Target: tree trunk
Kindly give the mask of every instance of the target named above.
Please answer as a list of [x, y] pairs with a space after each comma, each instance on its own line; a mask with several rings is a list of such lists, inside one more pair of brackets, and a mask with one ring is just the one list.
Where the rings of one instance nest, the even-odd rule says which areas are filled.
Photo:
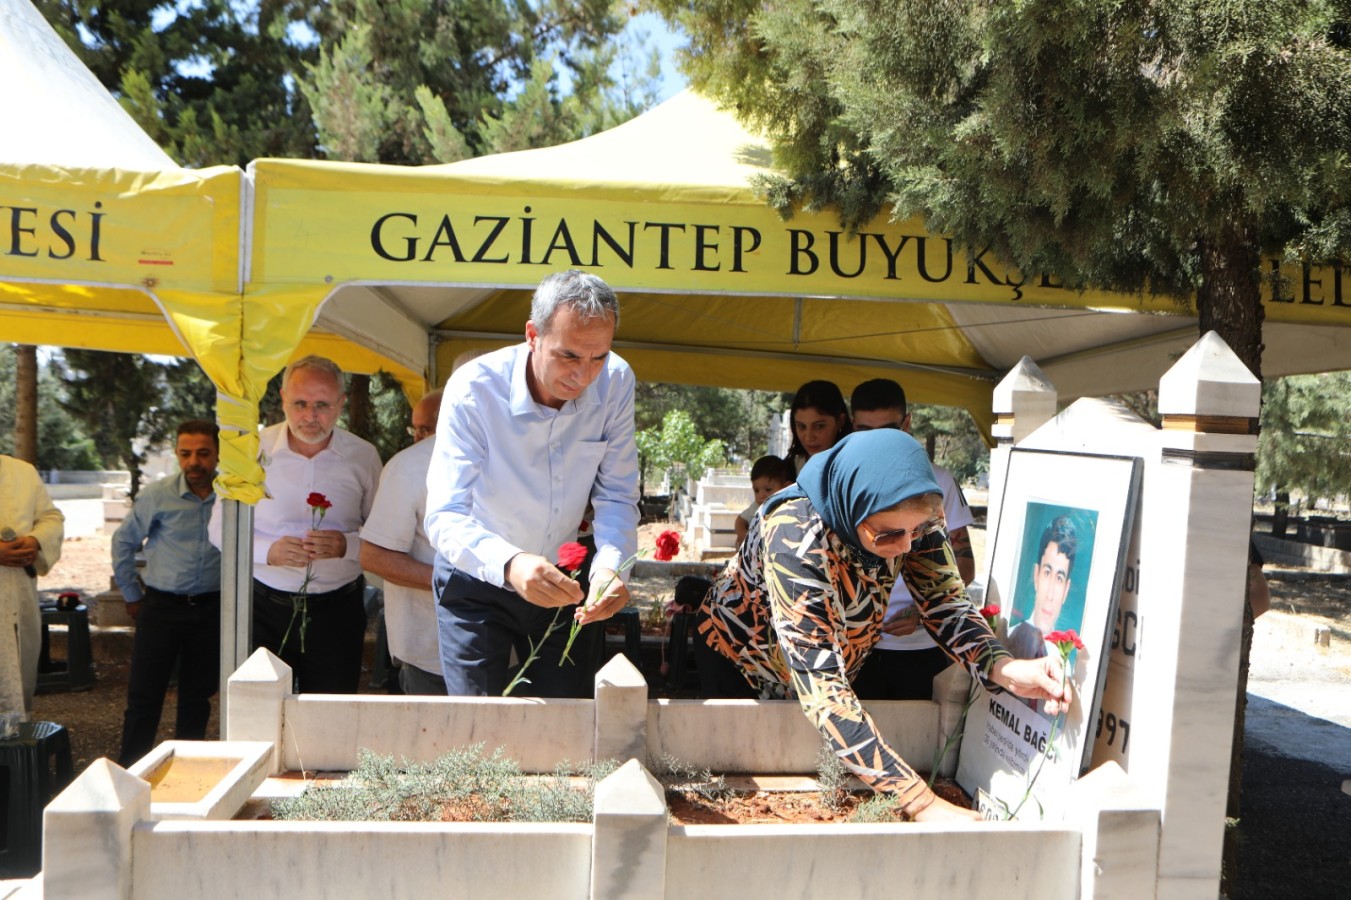
[[348, 430], [360, 437], [374, 442], [373, 425], [373, 409], [370, 394], [370, 375], [350, 375], [348, 379], [347, 402]]
[[14, 447], [16, 457], [37, 467], [38, 436], [37, 431], [37, 391], [38, 369], [35, 345], [15, 345], [16, 363], [16, 399]]
[[[1260, 253], [1250, 229], [1240, 224], [1233, 224], [1223, 234], [1200, 242], [1200, 256], [1203, 284], [1198, 293], [1199, 328], [1202, 336], [1213, 329], [1257, 378], [1261, 379], [1262, 325], [1264, 314], [1260, 293]], [[1246, 695], [1254, 621], [1247, 599], [1247, 564], [1245, 560], [1244, 571], [1245, 594], [1227, 808], [1228, 817], [1238, 819], [1241, 808]], [[1221, 888], [1222, 895], [1232, 896], [1239, 852], [1239, 836], [1234, 828], [1225, 831]]]
[[1287, 532], [1289, 520], [1290, 495], [1288, 491], [1278, 491], [1275, 496], [1272, 526], [1272, 536], [1278, 538], [1284, 538]]

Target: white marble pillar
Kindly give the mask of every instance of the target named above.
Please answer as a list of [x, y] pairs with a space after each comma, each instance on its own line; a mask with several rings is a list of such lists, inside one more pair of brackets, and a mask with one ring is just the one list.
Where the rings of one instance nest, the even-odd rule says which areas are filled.
[[630, 760], [596, 786], [590, 897], [594, 900], [642, 899], [664, 897], [668, 824], [664, 790], [659, 782], [635, 759]]
[[265, 741], [274, 744], [267, 772], [274, 775], [282, 772], [283, 705], [291, 694], [292, 668], [265, 648], [258, 648], [229, 679], [227, 690], [229, 701], [223, 739], [230, 741]]
[[[987, 520], [991, 532], [997, 522], [1004, 489], [1010, 449], [1056, 415], [1057, 391], [1043, 371], [1025, 355], [995, 387], [992, 396], [992, 409], [996, 419], [991, 431], [997, 445], [991, 452], [988, 495]], [[987, 583], [991, 554], [987, 552], [982, 567], [981, 583]]]
[[1080, 896], [1097, 900], [1137, 900], [1153, 896], [1158, 869], [1160, 810], [1151, 807], [1144, 791], [1132, 783], [1118, 764], [1108, 762], [1086, 774], [1071, 786], [1067, 807], [1071, 811], [1069, 819], [1082, 827], [1084, 841], [1080, 879]]
[[1159, 456], [1147, 469], [1141, 533], [1140, 614], [1143, 622], [1134, 669], [1133, 737], [1127, 767], [1133, 781], [1160, 790], [1163, 810], [1158, 898], [1214, 898], [1218, 893], [1249, 545], [1260, 383], [1213, 331], [1200, 340], [1160, 379], [1159, 410], [1163, 420]]
[[137, 822], [150, 819], [151, 785], [104, 758], [96, 760], [60, 794], [49, 803], [44, 812], [43, 851], [43, 896], [49, 900], [126, 900], [132, 893], [132, 831]]
[[614, 760], [647, 759], [647, 715], [648, 687], [644, 677], [622, 653], [614, 656], [596, 675], [595, 688], [595, 723], [594, 760]]

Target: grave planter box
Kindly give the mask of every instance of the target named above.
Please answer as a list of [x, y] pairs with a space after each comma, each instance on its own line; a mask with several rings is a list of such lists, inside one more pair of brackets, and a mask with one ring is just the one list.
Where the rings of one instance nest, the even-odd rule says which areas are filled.
[[[995, 388], [990, 488], [992, 522], [997, 522], [1012, 447], [1138, 457], [1144, 464], [1140, 503], [1127, 552], [1133, 577], [1122, 583], [1118, 608], [1123, 624], [1149, 620], [1147, 654], [1139, 637], [1112, 643], [1102, 704], [1104, 719], [1132, 729], [1106, 727], [1094, 747], [1095, 768], [1072, 785], [1057, 822], [860, 826], [670, 826], [660, 788], [637, 762], [670, 753], [683, 763], [726, 772], [799, 773], [813, 771], [818, 738], [795, 703], [649, 701], [642, 677], [619, 655], [599, 673], [595, 701], [567, 700], [292, 696], [290, 669], [260, 650], [230, 678], [225, 734], [230, 740], [268, 743], [268, 772], [352, 768], [359, 747], [425, 760], [467, 743], [503, 747], [527, 771], [550, 771], [560, 760], [621, 759], [630, 761], [598, 787], [593, 825], [368, 825], [325, 823], [154, 821], [148, 783], [101, 759], [45, 809], [44, 873], [18, 895], [64, 898], [391, 896], [460, 893], [470, 896], [599, 897], [923, 896], [964, 897], [1207, 898], [1217, 895], [1242, 616], [1260, 383], [1212, 331], [1196, 343], [1159, 381], [1159, 429], [1117, 404], [1081, 399], [1059, 413], [1052, 381], [1026, 357]], [[922, 765], [955, 729], [963, 692], [938, 683], [937, 702], [869, 704], [869, 711], [901, 754]], [[989, 600], [1002, 596], [987, 580]]]
[[[215, 745], [219, 759], [246, 747], [273, 772], [352, 769], [360, 748], [424, 761], [476, 741], [502, 747], [528, 772], [549, 772], [562, 760], [621, 758], [631, 760], [598, 786], [593, 824], [480, 824], [163, 820], [146, 782], [102, 759], [89, 769], [47, 811], [43, 879], [45, 897], [181, 897], [289, 897], [359, 896], [444, 894], [450, 884], [463, 896], [598, 897], [779, 897], [787, 884], [802, 895], [864, 896], [884, 884], [901, 884], [954, 897], [1027, 894], [1043, 897], [1109, 896], [1110, 875], [1149, 886], [1157, 865], [1158, 811], [1114, 810], [1103, 791], [1085, 791], [1081, 821], [1042, 824], [691, 826], [669, 825], [662, 788], [637, 761], [668, 756], [715, 771], [777, 774], [813, 772], [820, 739], [794, 702], [648, 700], [642, 676], [620, 655], [598, 674], [596, 700], [290, 695], [290, 669], [261, 650], [231, 678], [227, 732], [234, 740]], [[902, 753], [916, 760], [930, 758], [941, 737], [942, 704], [926, 701], [875, 704], [874, 715]], [[163, 745], [132, 770], [152, 774], [172, 756], [204, 758], [213, 744]], [[232, 816], [244, 802], [239, 789], [205, 789], [205, 794], [232, 796]], [[987, 867], [969, 864], [981, 858], [1000, 861]], [[1097, 779], [1119, 789], [1121, 777]]]

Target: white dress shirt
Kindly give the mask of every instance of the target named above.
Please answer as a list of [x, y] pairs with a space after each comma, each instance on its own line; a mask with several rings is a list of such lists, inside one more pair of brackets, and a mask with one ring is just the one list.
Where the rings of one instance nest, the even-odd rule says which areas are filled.
[[598, 551], [591, 569], [616, 569], [635, 554], [638, 518], [638, 464], [634, 430], [634, 373], [625, 361], [611, 351], [602, 372], [580, 397], [555, 410], [534, 401], [526, 383], [529, 348], [523, 343], [477, 358], [457, 370], [446, 385], [429, 473], [426, 530], [433, 548], [460, 571], [494, 586], [505, 586], [505, 566], [517, 553], [528, 552], [556, 561], [558, 546], [575, 539], [589, 500], [594, 507], [593, 527]]
[[[389, 550], [408, 554], [416, 561], [429, 565], [434, 562], [435, 552], [426, 538], [424, 527], [426, 508], [426, 479], [435, 441], [423, 439], [391, 458], [383, 471], [372, 511], [360, 533], [362, 539]], [[440, 675], [441, 667], [435, 600], [431, 591], [402, 586], [386, 579], [383, 590], [389, 650], [395, 658], [428, 672]]]
[[[268, 495], [255, 506], [253, 536], [253, 577], [277, 591], [298, 592], [305, 575], [305, 567], [273, 566], [266, 564], [268, 548], [282, 537], [302, 537], [313, 527], [311, 510], [306, 501], [311, 492], [321, 493], [333, 504], [316, 529], [343, 531], [347, 544], [344, 558], [315, 560], [309, 594], [325, 593], [348, 584], [361, 575], [359, 530], [371, 512], [381, 471], [380, 455], [372, 444], [344, 430], [335, 428], [329, 445], [310, 459], [289, 449], [285, 421], [265, 428], [260, 434], [260, 462], [264, 469]], [[210, 527], [211, 543], [221, 546], [221, 504], [215, 504]]]

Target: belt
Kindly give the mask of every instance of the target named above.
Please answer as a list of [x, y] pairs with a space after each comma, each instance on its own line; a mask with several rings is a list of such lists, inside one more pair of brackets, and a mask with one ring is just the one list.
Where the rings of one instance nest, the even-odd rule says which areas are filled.
[[[365, 584], [363, 574], [347, 584], [327, 592], [310, 592], [307, 596], [307, 604], [321, 604], [342, 599], [353, 593], [363, 593]], [[256, 579], [254, 581], [255, 595], [260, 594], [269, 601], [291, 607], [299, 591], [286, 591], [274, 588]]]
[[158, 598], [188, 605], [196, 605], [200, 603], [218, 603], [220, 599], [220, 591], [216, 591], [187, 594], [169, 592], [147, 585], [145, 591], [147, 596], [153, 594]]

